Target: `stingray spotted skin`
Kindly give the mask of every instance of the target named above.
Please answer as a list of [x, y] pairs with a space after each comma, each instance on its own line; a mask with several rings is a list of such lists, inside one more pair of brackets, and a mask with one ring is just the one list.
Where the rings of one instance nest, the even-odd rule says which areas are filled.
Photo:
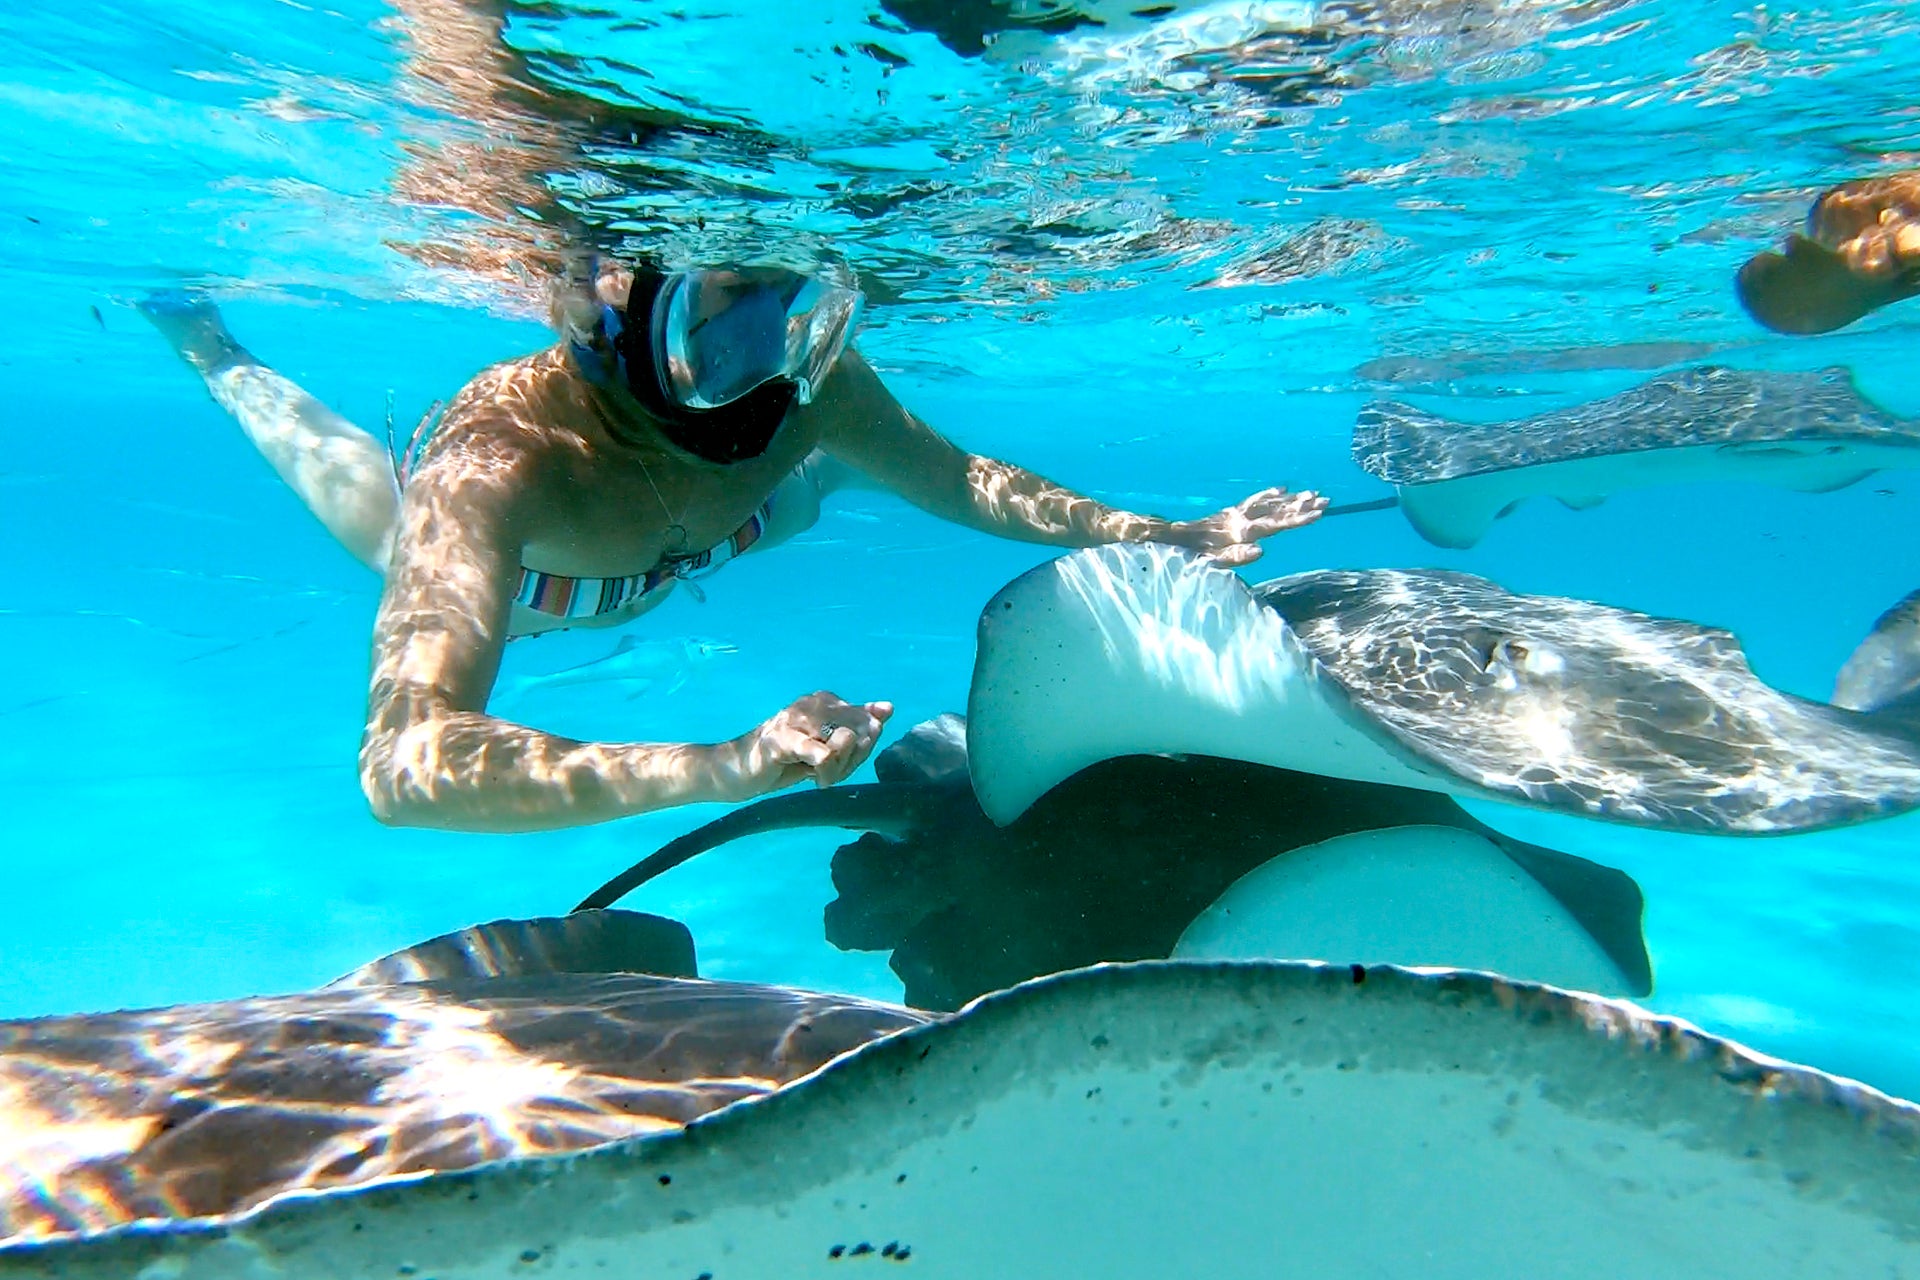
[[1920, 805], [1920, 749], [1910, 738], [1861, 715], [1784, 695], [1758, 679], [1731, 633], [1573, 599], [1517, 595], [1477, 577], [1443, 571], [1315, 571], [1260, 584], [1253, 594], [1280, 615], [1368, 719], [1417, 757], [1496, 796], [1607, 819], [1685, 831], [1765, 834], [1840, 825], [1898, 813]]
[[1040, 1275], [1071, 1280], [1267, 1280], [1276, 1274], [1430, 1280], [1536, 1275], [1563, 1280], [1695, 1280], [1706, 1275], [1758, 1280], [1916, 1280], [1920, 1275], [1920, 1110], [1863, 1086], [1778, 1061], [1633, 1006], [1477, 973], [1300, 964], [1150, 962], [1057, 974], [987, 998], [952, 1017], [870, 1042], [808, 1078], [667, 1133], [566, 1156], [516, 1158], [475, 1169], [283, 1200], [254, 1213], [0, 1247], [0, 1276], [15, 1280], [332, 1280], [396, 1275], [478, 1280], [561, 1273], [625, 1280], [831, 1280], [878, 1270], [934, 1280]]
[[1524, 419], [1490, 423], [1452, 422], [1393, 401], [1363, 408], [1353, 434], [1353, 459], [1365, 470], [1390, 484], [1417, 485], [1538, 465], [1649, 451], [1707, 446], [1753, 446], [1804, 441], [1920, 448], [1920, 424], [1890, 415], [1860, 395], [1845, 368], [1809, 373], [1756, 372], [1709, 365], [1663, 375], [1613, 397]]
[[288, 1191], [328, 1189], [517, 1157], [568, 1151], [675, 1128], [729, 1103], [776, 1089], [878, 1035], [926, 1021], [925, 1015], [878, 1003], [778, 988], [621, 974], [559, 974], [313, 992], [201, 1005], [0, 1023], [0, 1241], [95, 1231], [145, 1219], [201, 1218], [243, 1212]]

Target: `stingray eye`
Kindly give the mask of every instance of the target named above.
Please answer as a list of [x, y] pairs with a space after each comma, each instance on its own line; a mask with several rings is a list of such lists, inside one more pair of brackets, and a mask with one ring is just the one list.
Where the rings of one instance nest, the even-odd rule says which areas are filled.
[[1492, 674], [1499, 668], [1503, 680], [1513, 679], [1526, 669], [1531, 655], [1531, 649], [1526, 643], [1512, 638], [1501, 638], [1490, 645], [1486, 651], [1482, 666], [1485, 672]]

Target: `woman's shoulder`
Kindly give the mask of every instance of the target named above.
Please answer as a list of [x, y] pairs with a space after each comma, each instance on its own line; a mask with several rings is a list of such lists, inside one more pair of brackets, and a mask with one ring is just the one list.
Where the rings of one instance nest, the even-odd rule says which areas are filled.
[[551, 399], [556, 386], [568, 372], [556, 349], [550, 348], [489, 365], [473, 375], [447, 405], [447, 415], [466, 417], [485, 417], [503, 410], [542, 416], [544, 404]]
[[478, 467], [498, 477], [513, 469], [531, 476], [565, 422], [564, 395], [556, 394], [553, 365], [544, 352], [497, 363], [478, 372], [432, 417], [422, 424], [408, 450], [410, 478], [430, 471], [441, 482], [469, 475]]
[[575, 379], [562, 354], [551, 349], [488, 366], [473, 376], [447, 404], [434, 431], [435, 440], [459, 440], [469, 444], [487, 443], [521, 452], [536, 453], [573, 430], [578, 398], [572, 385]]

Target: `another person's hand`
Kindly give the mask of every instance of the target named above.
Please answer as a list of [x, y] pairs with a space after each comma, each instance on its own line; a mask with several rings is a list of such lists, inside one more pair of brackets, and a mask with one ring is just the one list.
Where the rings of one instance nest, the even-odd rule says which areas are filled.
[[720, 748], [722, 767], [728, 776], [725, 788], [730, 799], [741, 800], [778, 790], [809, 778], [822, 788], [842, 781], [868, 759], [894, 706], [887, 702], [854, 704], [823, 690], [801, 698], [763, 724]]
[[1806, 235], [1790, 235], [1781, 253], [1758, 253], [1741, 268], [1735, 290], [1743, 306], [1760, 323], [1779, 332], [1798, 334], [1824, 333], [1854, 322], [1875, 309], [1920, 294], [1920, 170], [1842, 184], [1824, 193], [1808, 215]]
[[1283, 488], [1270, 488], [1207, 518], [1174, 524], [1167, 541], [1208, 555], [1223, 566], [1236, 567], [1256, 561], [1263, 553], [1258, 541], [1280, 532], [1314, 522], [1329, 503], [1311, 490], [1293, 493]]

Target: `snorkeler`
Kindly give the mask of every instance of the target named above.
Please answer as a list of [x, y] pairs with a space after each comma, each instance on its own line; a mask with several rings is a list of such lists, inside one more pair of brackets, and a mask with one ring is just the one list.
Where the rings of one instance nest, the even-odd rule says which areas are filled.
[[1852, 323], [1880, 307], [1920, 294], [1920, 170], [1840, 184], [1824, 193], [1809, 211], [1805, 234], [1790, 235], [1782, 253], [1766, 252], [1752, 257], [1737, 274], [1736, 291], [1743, 306], [1760, 323], [1779, 332], [1797, 334], [1825, 333]]
[[506, 640], [554, 628], [618, 626], [655, 607], [678, 583], [796, 534], [817, 519], [820, 496], [853, 473], [935, 515], [976, 530], [1062, 548], [1145, 540], [1192, 548], [1235, 566], [1257, 559], [1260, 539], [1318, 518], [1325, 499], [1271, 488], [1205, 519], [1176, 522], [1110, 508], [1014, 465], [965, 452], [903, 409], [849, 342], [861, 307], [859, 293], [824, 279], [777, 269], [667, 273], [607, 265], [561, 291], [556, 346], [482, 370], [401, 457], [256, 360], [232, 338], [210, 303], [170, 295], [142, 308], [283, 478], [346, 549], [385, 575], [359, 775], [375, 815], [384, 823], [482, 831], [536, 830], [586, 824], [697, 801], [741, 801], [809, 779], [824, 787], [842, 781], [869, 756], [893, 707], [887, 702], [851, 703], [828, 691], [807, 695], [737, 739], [713, 745], [573, 741], [486, 714]]

